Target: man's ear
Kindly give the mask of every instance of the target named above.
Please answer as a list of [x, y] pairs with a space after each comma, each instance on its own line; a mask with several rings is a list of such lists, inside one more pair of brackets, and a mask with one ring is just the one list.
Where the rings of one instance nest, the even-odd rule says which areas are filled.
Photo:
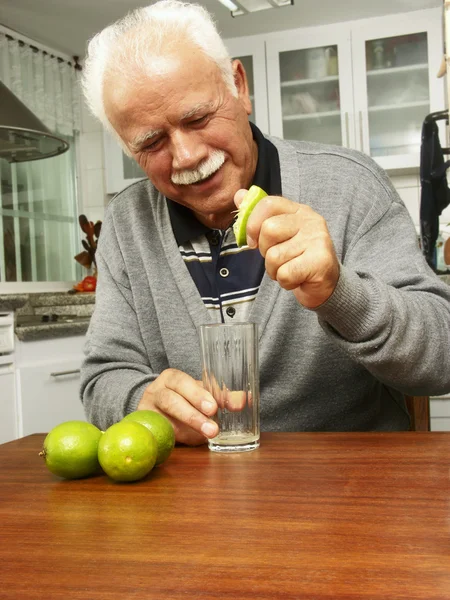
[[248, 82], [245, 70], [243, 65], [239, 59], [235, 59], [232, 63], [233, 72], [235, 85], [238, 92], [238, 97], [245, 109], [248, 116], [252, 113], [252, 106], [251, 101], [249, 95], [249, 91]]

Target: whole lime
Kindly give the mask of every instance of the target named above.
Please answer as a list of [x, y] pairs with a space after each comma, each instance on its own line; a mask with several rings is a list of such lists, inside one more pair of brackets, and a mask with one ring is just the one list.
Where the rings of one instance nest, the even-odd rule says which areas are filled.
[[93, 424], [81, 421], [68, 421], [58, 425], [51, 430], [46, 437], [43, 444], [43, 449], [40, 455], [44, 457], [47, 468], [55, 475], [69, 479], [75, 479], [89, 476], [99, 470], [98, 454], [98, 445], [103, 433]]
[[115, 481], [135, 481], [143, 478], [151, 471], [155, 464], [157, 453], [157, 444], [155, 438], [147, 428], [136, 422], [125, 422], [121, 421], [109, 427], [102, 436], [98, 448], [98, 458], [101, 466], [107, 475]]
[[156, 465], [163, 463], [170, 455], [175, 445], [175, 435], [173, 427], [169, 420], [163, 414], [150, 410], [139, 410], [128, 414], [122, 421], [134, 421], [143, 425], [149, 429], [156, 439], [158, 450], [156, 461]]

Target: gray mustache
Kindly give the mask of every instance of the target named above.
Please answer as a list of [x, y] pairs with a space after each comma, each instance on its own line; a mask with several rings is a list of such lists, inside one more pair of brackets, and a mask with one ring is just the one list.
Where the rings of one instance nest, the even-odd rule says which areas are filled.
[[204, 180], [212, 175], [222, 166], [225, 161], [225, 154], [223, 151], [215, 150], [211, 154], [204, 162], [195, 169], [191, 170], [185, 170], [178, 173], [174, 173], [171, 177], [171, 181], [176, 185], [189, 185]]

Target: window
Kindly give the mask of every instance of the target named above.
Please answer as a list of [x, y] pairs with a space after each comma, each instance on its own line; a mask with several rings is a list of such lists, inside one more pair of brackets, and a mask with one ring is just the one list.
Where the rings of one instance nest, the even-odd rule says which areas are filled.
[[63, 136], [70, 145], [69, 151], [59, 156], [30, 162], [8, 164], [6, 160], [0, 160], [0, 239], [2, 243], [0, 247], [0, 282], [47, 282], [76, 280], [80, 274], [80, 269], [73, 256], [80, 250], [76, 196], [74, 137]]

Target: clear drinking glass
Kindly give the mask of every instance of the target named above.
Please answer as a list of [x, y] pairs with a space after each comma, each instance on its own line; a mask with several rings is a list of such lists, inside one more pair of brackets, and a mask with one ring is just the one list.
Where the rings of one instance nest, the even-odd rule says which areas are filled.
[[203, 385], [210, 392], [217, 402], [219, 407], [214, 419], [219, 427], [219, 433], [215, 438], [208, 440], [209, 449], [218, 452], [236, 452], [253, 450], [259, 446], [260, 430], [259, 401], [259, 366], [258, 343], [258, 325], [254, 323], [237, 323], [235, 324], [211, 324], [199, 326], [199, 332], [202, 360]]

